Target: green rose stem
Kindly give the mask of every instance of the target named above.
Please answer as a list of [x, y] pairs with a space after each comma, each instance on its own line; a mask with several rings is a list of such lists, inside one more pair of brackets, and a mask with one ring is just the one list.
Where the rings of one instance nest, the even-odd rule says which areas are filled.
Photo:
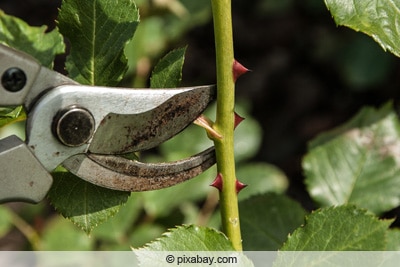
[[231, 241], [235, 249], [239, 251], [242, 250], [242, 244], [240, 228], [238, 203], [236, 183], [234, 152], [234, 119], [235, 83], [232, 69], [234, 60], [232, 27], [231, 0], [211, 0], [214, 24], [215, 43], [216, 51], [217, 83], [217, 109], [216, 120], [212, 128], [221, 135], [221, 138], [213, 138], [216, 151], [217, 163], [219, 176], [222, 181], [222, 185], [220, 189], [220, 197], [221, 215], [223, 230]]

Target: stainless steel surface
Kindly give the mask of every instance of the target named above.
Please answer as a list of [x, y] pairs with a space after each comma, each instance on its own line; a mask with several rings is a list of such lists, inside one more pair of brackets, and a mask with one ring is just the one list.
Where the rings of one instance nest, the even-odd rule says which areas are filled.
[[79, 177], [87, 181], [102, 187], [123, 191], [144, 191], [161, 189], [175, 185], [190, 179], [202, 173], [215, 163], [215, 152], [214, 148], [210, 148], [189, 158], [178, 161], [166, 163], [144, 163], [114, 156], [102, 155], [88, 155], [82, 154], [73, 156], [63, 163], [64, 167]]
[[[122, 154], [130, 152], [146, 150], [154, 147], [176, 135], [185, 128], [199, 116], [206, 108], [210, 102], [214, 99], [214, 95], [212, 87], [205, 86], [181, 89], [154, 90], [154, 89], [147, 90], [143, 95], [148, 97], [150, 103], [157, 103], [157, 105], [152, 106], [146, 111], [141, 111], [140, 113], [132, 112], [129, 114], [124, 114], [108, 113], [100, 123], [100, 125], [96, 131], [89, 147], [89, 152], [99, 154]], [[132, 110], [143, 101], [149, 101], [141, 99], [140, 101], [132, 100]], [[167, 90], [169, 95], [168, 99], [164, 98]], [[159, 101], [160, 97], [164, 100]]]
[[16, 50], [1, 44], [0, 45], [0, 77], [2, 78], [10, 68], [16, 68], [22, 70], [26, 77], [25, 85], [22, 89], [15, 92], [8, 90], [0, 83], [0, 106], [24, 105], [29, 111], [34, 101], [45, 91], [61, 85], [73, 84], [77, 84], [76, 82], [58, 73], [43, 67], [32, 57], [25, 53]]
[[[101, 87], [67, 85], [58, 87], [50, 91], [37, 102], [29, 114], [27, 123], [28, 145], [40, 162], [42, 162], [47, 170], [51, 171], [66, 159], [73, 155], [87, 152], [105, 154], [115, 154], [126, 153], [151, 148], [170, 138], [190, 124], [206, 107], [213, 98], [215, 86], [203, 86], [173, 89], [125, 89]], [[67, 108], [76, 105], [91, 112], [95, 123], [95, 129], [94, 137], [80, 147], [69, 147], [62, 144], [52, 133], [52, 123], [55, 113]]]
[[3, 106], [21, 105], [25, 103], [25, 100], [31, 89], [41, 68], [35, 59], [24, 53], [15, 50], [4, 45], [0, 45], [0, 77], [4, 77], [10, 68], [17, 68], [21, 70], [25, 73], [26, 79], [25, 85], [22, 89], [15, 92], [8, 90], [0, 82], [0, 105]]
[[39, 202], [44, 198], [51, 186], [53, 180], [51, 176], [35, 157], [31, 152], [24, 142], [15, 136], [10, 136], [1, 140], [0, 141], [0, 203], [11, 201], [21, 201], [35, 203]]

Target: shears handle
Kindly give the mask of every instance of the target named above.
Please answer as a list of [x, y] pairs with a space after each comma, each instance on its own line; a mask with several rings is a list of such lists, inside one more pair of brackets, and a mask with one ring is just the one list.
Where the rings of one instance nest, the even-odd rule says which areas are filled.
[[0, 203], [15, 201], [20, 201], [32, 203], [39, 203], [46, 195], [51, 186], [53, 181], [52, 177], [32, 153], [25, 143], [15, 135], [0, 140]]

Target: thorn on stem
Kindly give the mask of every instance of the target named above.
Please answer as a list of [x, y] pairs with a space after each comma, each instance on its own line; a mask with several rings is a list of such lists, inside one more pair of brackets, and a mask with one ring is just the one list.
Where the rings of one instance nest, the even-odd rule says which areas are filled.
[[222, 178], [222, 174], [220, 173], [219, 172], [214, 180], [214, 181], [209, 185], [214, 187], [216, 188], [220, 191], [222, 191], [223, 182]]
[[[222, 191], [223, 183], [223, 177], [221, 173], [218, 173], [216, 177], [212, 183], [209, 185], [216, 188], [220, 191]], [[247, 184], [245, 184], [236, 179], [235, 183], [236, 193], [238, 194], [243, 188], [247, 187]]]
[[236, 193], [238, 194], [243, 188], [247, 187], [247, 184], [245, 184], [236, 179]]
[[245, 118], [242, 117], [235, 112], [234, 113], [234, 117], [235, 115], [234, 122], [234, 129], [236, 129], [236, 128]]
[[233, 76], [235, 83], [240, 76], [250, 71], [250, 70], [245, 67], [235, 59], [233, 65]]

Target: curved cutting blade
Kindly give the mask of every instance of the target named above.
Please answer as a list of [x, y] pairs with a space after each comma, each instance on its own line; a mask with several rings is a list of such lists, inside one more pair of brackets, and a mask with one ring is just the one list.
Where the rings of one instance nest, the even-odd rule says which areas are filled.
[[[27, 123], [27, 141], [34, 154], [47, 170], [51, 171], [71, 156], [82, 153], [106, 154], [110, 155], [121, 154], [148, 149], [156, 146], [177, 134], [197, 118], [215, 97], [215, 86], [210, 85], [167, 89], [127, 89], [74, 85], [58, 86], [51, 90], [36, 102], [34, 107], [31, 111]], [[86, 110], [85, 116], [69, 116], [68, 124], [60, 122], [63, 115], [76, 109], [81, 110]], [[83, 140], [90, 139], [80, 146], [66, 145], [60, 140], [70, 140], [69, 145], [81, 142], [81, 133], [85, 133]], [[95, 123], [87, 126], [87, 121]], [[74, 121], [82, 117], [81, 121]]]
[[175, 95], [166, 101], [152, 109], [138, 114], [119, 114], [111, 113], [104, 117], [94, 135], [89, 147], [89, 152], [97, 154], [122, 154], [137, 151], [147, 150], [154, 147], [176, 135], [184, 129], [200, 115], [214, 98], [215, 94], [215, 86], [199, 86], [192, 89]]
[[165, 163], [145, 163], [109, 155], [90, 155], [82, 154], [76, 155], [68, 159], [63, 163], [64, 167], [77, 176], [89, 182], [99, 186], [121, 191], [144, 191], [161, 189], [175, 185], [190, 179], [202, 173], [215, 163], [215, 149], [212, 147], [202, 152], [189, 158], [173, 162]]

